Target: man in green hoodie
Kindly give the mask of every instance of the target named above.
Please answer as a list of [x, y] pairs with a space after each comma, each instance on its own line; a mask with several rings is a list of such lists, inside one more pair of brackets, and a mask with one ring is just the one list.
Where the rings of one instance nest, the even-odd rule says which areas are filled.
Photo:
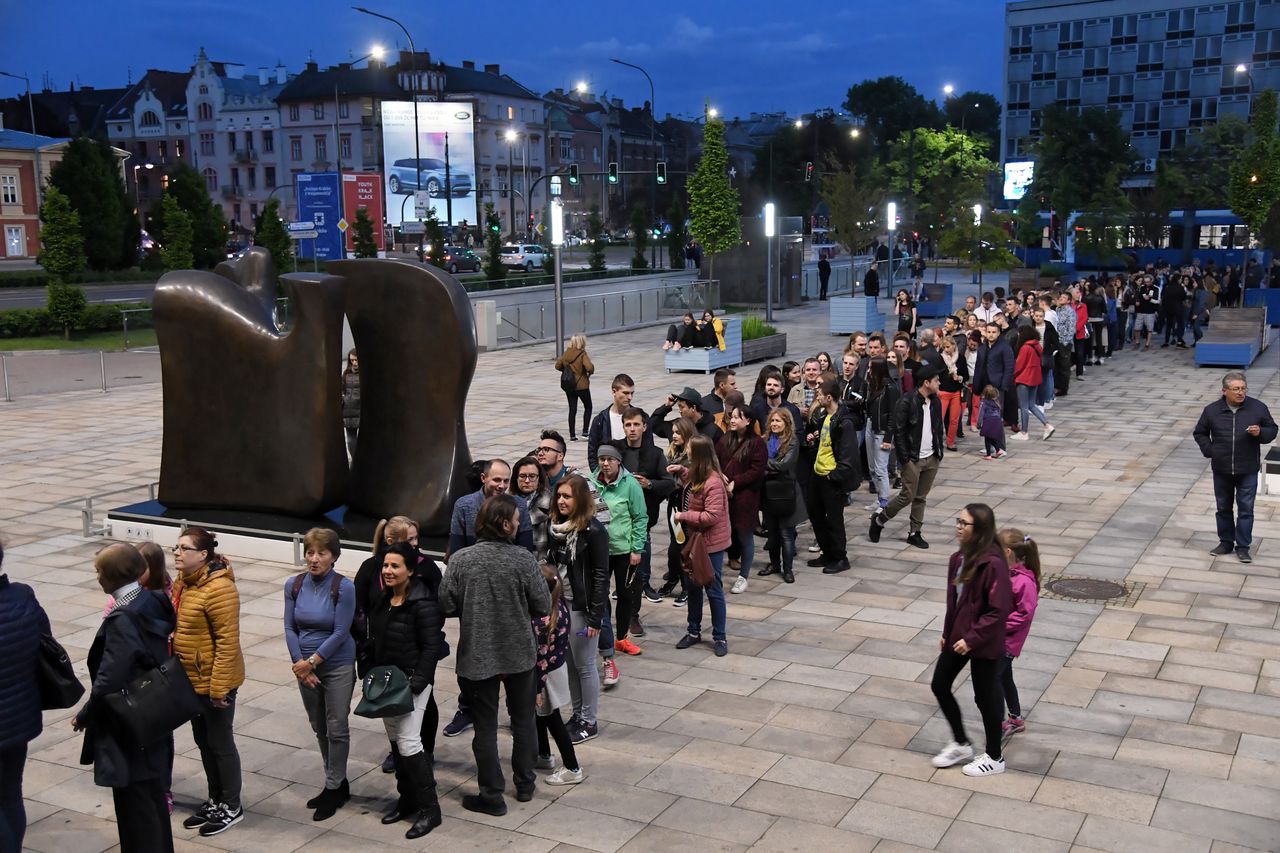
[[[622, 456], [617, 448], [604, 443], [597, 450], [597, 467], [593, 475], [595, 487], [609, 509], [610, 517], [607, 527], [609, 539], [610, 569], [617, 593], [615, 619], [612, 626], [616, 634], [614, 650], [633, 655], [641, 654], [640, 648], [627, 638], [632, 615], [639, 609], [639, 568], [648, 530], [648, 513], [642, 488], [633, 476], [622, 465]], [[611, 656], [605, 656], [603, 682], [607, 687], [617, 683], [618, 675], [616, 664]], [[605, 633], [610, 630], [606, 622]]]

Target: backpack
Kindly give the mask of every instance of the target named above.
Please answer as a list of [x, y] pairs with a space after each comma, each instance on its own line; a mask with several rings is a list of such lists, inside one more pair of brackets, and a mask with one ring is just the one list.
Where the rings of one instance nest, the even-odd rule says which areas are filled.
[[[571, 366], [572, 362], [564, 364], [561, 370], [560, 383], [560, 387], [567, 392], [572, 392], [576, 391], [577, 377]], [[573, 360], [576, 361], [580, 354]]]
[[[339, 598], [341, 584], [344, 578], [341, 574], [335, 572], [332, 579], [331, 584], [330, 597], [336, 608]], [[290, 588], [291, 598], [296, 602], [307, 574], [305, 572], [299, 574], [294, 577]]]

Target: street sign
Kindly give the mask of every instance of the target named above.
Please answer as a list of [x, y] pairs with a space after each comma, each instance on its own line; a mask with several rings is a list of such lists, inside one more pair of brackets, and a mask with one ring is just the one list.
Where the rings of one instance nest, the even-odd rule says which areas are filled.
[[287, 228], [290, 233], [299, 232], [314, 231], [316, 228], [316, 223], [312, 221], [297, 221], [288, 223]]
[[414, 192], [414, 216], [418, 219], [426, 219], [429, 210], [433, 208], [433, 200], [429, 192], [423, 190], [419, 190]]
[[550, 189], [550, 193], [552, 197], [559, 197], [561, 194], [561, 178], [558, 176], [552, 176], [549, 181]]
[[545, 234], [545, 228], [544, 224], [540, 223], [536, 226], [535, 230], [540, 236]]
[[349, 228], [349, 224], [345, 218], [342, 218], [338, 220], [337, 226], [340, 231], [344, 232]]
[[401, 224], [400, 229], [402, 233], [409, 234], [421, 234], [425, 233], [425, 223], [419, 222], [406, 221]]
[[291, 229], [288, 235], [291, 240], [315, 239], [319, 237], [319, 232], [315, 230], [301, 231], [295, 231]]

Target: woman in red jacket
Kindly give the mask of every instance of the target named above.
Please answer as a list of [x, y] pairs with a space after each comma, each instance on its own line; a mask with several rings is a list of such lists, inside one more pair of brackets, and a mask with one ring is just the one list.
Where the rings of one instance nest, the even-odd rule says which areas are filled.
[[1084, 377], [1090, 341], [1087, 307], [1082, 300], [1082, 284], [1077, 284], [1071, 287], [1071, 308], [1076, 316], [1076, 328], [1073, 355], [1076, 378]]
[[1043, 440], [1048, 440], [1057, 429], [1048, 422], [1043, 409], [1035, 402], [1038, 389], [1043, 379], [1042, 369], [1043, 351], [1038, 334], [1033, 326], [1021, 326], [1018, 331], [1015, 366], [1015, 383], [1020, 416], [1021, 431], [1013, 435], [1012, 440], [1029, 441], [1027, 432], [1029, 421], [1029, 415], [1034, 414], [1044, 427]]
[[[952, 730], [953, 740], [931, 761], [935, 767], [944, 768], [972, 759], [962, 770], [967, 776], [985, 776], [1003, 772], [1006, 766], [1001, 752], [1003, 705], [1001, 681], [1006, 639], [1006, 622], [1013, 605], [1009, 568], [996, 539], [994, 512], [985, 504], [973, 503], [961, 510], [956, 520], [956, 534], [960, 549], [950, 557], [945, 618], [940, 645], [941, 651], [932, 680], [931, 688]], [[967, 663], [970, 667], [975, 699], [983, 720], [987, 751], [975, 759], [973, 749], [966, 735], [959, 707], [950, 688]]]
[[758, 522], [762, 484], [768, 459], [768, 452], [764, 441], [757, 435], [758, 421], [753, 409], [741, 404], [726, 413], [727, 433], [716, 443], [716, 454], [721, 470], [728, 482], [731, 534], [741, 552], [739, 575], [730, 591], [735, 594], [746, 591], [754, 556], [754, 531]]
[[[724, 557], [731, 540], [728, 494], [712, 443], [706, 436], [695, 435], [688, 441], [688, 466], [672, 465], [667, 468], [682, 484], [680, 510], [672, 514], [672, 521], [680, 524], [689, 534], [701, 531], [714, 573], [713, 581], [705, 590], [710, 605], [715, 655], [727, 655], [726, 609], [722, 578]], [[688, 612], [687, 633], [675, 646], [679, 649], [686, 649], [701, 642], [701, 628], [703, 605], [703, 589], [691, 583], [686, 586], [688, 597], [687, 608]], [[998, 713], [1004, 713], [1002, 704]]]

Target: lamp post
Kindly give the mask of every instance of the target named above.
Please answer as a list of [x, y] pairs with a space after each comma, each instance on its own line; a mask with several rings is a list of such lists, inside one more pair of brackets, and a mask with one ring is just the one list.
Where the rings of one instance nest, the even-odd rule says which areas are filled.
[[894, 265], [894, 258], [896, 247], [896, 238], [895, 238], [897, 214], [897, 207], [896, 202], [890, 201], [887, 205], [887, 226], [889, 245], [889, 271], [887, 289], [892, 289], [893, 285]]
[[38, 211], [43, 208], [43, 184], [40, 155], [38, 142], [34, 137], [37, 136], [34, 116], [33, 93], [31, 88], [29, 76], [25, 74], [20, 75], [0, 70], [0, 76], [21, 80], [25, 82], [27, 89], [28, 102], [31, 133], [33, 137], [33, 148], [35, 171], [35, 180], [37, 195]]
[[148, 163], [134, 165], [132, 169], [135, 194], [135, 202], [138, 212], [139, 226], [145, 230], [145, 224], [142, 211], [140, 199], [140, 186], [138, 182], [138, 169], [154, 170], [154, 164]]
[[765, 204], [763, 209], [764, 231], [767, 253], [766, 276], [766, 289], [765, 322], [772, 323], [772, 312], [773, 273], [772, 258], [772, 251], [773, 241], [776, 234], [775, 213], [775, 204], [770, 202]]
[[504, 137], [508, 143], [508, 170], [507, 174], [508, 180], [509, 218], [508, 222], [510, 233], [514, 238], [515, 232], [514, 204], [515, 196], [513, 173], [513, 146], [519, 134], [512, 128], [506, 131]]
[[981, 254], [982, 250], [980, 228], [982, 224], [983, 207], [980, 203], [974, 205], [972, 209], [974, 215], [975, 237], [975, 260], [977, 268], [976, 277], [976, 282], [981, 293], [983, 274], [983, 270]]
[[[640, 66], [617, 59], [612, 57], [611, 62], [635, 69], [643, 74], [649, 84], [650, 92], [649, 109], [650, 129], [650, 152], [652, 159], [649, 177], [650, 189], [650, 216], [656, 220], [656, 164], [657, 160], [656, 143], [655, 102], [654, 85], [651, 77], [647, 71]], [[656, 243], [651, 249], [651, 268], [656, 266]]]
[[564, 241], [564, 212], [563, 203], [558, 199], [554, 199], [550, 206], [550, 241], [553, 247], [554, 261], [554, 317], [556, 341], [555, 347], [557, 358], [563, 355], [563, 302], [562, 279], [562, 249]]

